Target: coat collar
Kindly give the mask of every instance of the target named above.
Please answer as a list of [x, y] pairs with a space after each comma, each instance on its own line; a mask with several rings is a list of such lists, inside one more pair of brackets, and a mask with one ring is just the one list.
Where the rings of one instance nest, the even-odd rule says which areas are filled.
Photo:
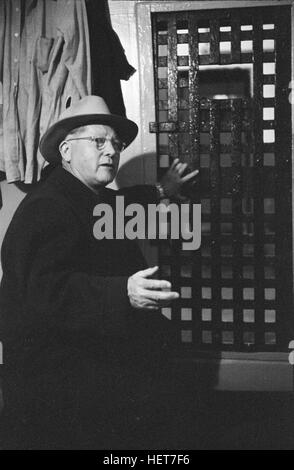
[[50, 186], [53, 185], [75, 208], [80, 210], [83, 209], [88, 212], [90, 210], [92, 214], [94, 206], [100, 203], [107, 202], [111, 204], [116, 191], [102, 187], [98, 194], [95, 193], [77, 178], [59, 165], [58, 167], [54, 169], [46, 181]]

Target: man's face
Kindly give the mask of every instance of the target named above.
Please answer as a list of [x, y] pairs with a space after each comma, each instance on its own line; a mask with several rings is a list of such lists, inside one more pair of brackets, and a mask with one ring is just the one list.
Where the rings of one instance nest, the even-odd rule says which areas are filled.
[[[82, 128], [81, 132], [69, 134], [65, 140], [66, 149], [63, 155], [64, 160], [68, 163], [69, 170], [86, 185], [94, 191], [111, 183], [114, 179], [117, 173], [120, 156], [120, 151], [119, 147], [120, 140], [112, 128], [105, 125], [90, 125]], [[98, 138], [97, 142], [93, 140], [84, 140], [83, 137], [89, 137]], [[104, 145], [103, 144], [103, 139], [106, 139]]]

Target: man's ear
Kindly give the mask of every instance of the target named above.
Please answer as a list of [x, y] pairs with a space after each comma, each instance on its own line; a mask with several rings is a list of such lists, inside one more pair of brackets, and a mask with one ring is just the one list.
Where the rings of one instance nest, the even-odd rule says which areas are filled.
[[68, 143], [69, 142], [65, 140], [60, 143], [59, 148], [60, 153], [63, 159], [69, 163], [71, 160], [71, 153], [70, 144]]

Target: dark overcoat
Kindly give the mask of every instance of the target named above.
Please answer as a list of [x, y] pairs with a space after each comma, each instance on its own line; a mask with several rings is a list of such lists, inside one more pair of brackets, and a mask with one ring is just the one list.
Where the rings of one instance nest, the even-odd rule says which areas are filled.
[[97, 240], [92, 233], [95, 220], [93, 209], [99, 202], [114, 204], [116, 194], [125, 195], [126, 202], [156, 203], [156, 189], [151, 186], [134, 187], [119, 193], [105, 188], [97, 195], [63, 168], [58, 167], [39, 188], [24, 198], [16, 212], [6, 234], [2, 248], [3, 275], [0, 293], [0, 339], [3, 344], [3, 376], [4, 404], [3, 422], [9, 426], [10, 446], [22, 448], [99, 448], [124, 445], [124, 440], [137, 433], [136, 427], [150, 411], [147, 405], [158, 384], [165, 342], [166, 321], [159, 312], [153, 313], [131, 309], [127, 292], [128, 276], [147, 266], [135, 240]]

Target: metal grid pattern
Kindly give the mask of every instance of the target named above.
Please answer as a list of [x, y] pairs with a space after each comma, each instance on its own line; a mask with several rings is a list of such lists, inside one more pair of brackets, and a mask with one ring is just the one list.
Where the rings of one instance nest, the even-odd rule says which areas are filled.
[[[194, 188], [193, 202], [200, 202], [202, 207], [202, 236], [201, 249], [194, 252], [182, 250], [180, 240], [160, 243], [160, 264], [162, 277], [171, 279], [174, 288], [181, 292], [181, 299], [171, 308], [164, 308], [163, 313], [175, 322], [177, 334], [176, 343], [180, 349], [202, 349], [244, 351], [281, 351], [287, 349], [292, 329], [292, 314], [291, 169], [291, 111], [288, 96], [291, 77], [291, 50], [290, 7], [281, 7], [164, 13], [153, 14], [153, 36], [157, 123], [150, 123], [150, 132], [157, 132], [158, 164], [159, 178], [176, 156], [188, 163], [191, 168], [200, 168], [199, 181]], [[205, 86], [207, 76], [216, 76], [209, 92]], [[229, 91], [227, 84], [231, 76], [232, 80]], [[239, 79], [239, 89], [233, 88]], [[226, 89], [225, 98], [222, 87]]]

